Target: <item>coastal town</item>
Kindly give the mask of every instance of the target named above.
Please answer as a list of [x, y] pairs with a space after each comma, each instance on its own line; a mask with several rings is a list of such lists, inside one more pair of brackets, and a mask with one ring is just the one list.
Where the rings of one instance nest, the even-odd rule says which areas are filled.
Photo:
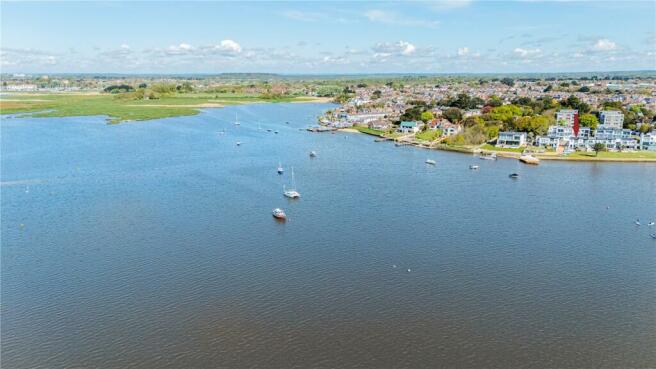
[[634, 79], [622, 80], [583, 77], [578, 79], [485, 79], [430, 85], [417, 85], [410, 87], [398, 87], [393, 84], [377, 85], [362, 84], [351, 87], [350, 96], [340, 107], [330, 111], [320, 119], [320, 124], [330, 129], [353, 129], [402, 143], [431, 148], [491, 152], [514, 157], [528, 151], [542, 158], [564, 158], [577, 153], [596, 157], [599, 152], [616, 153], [656, 152], [656, 137], [654, 117], [656, 109], [656, 85], [653, 80]]
[[310, 130], [353, 130], [378, 136], [378, 140], [391, 140], [400, 145], [412, 145], [428, 148], [518, 157], [523, 153], [544, 159], [656, 161], [656, 80], [652, 74], [639, 72], [627, 75], [595, 73], [564, 75], [441, 76], [437, 75], [341, 76], [298, 76], [267, 74], [222, 74], [207, 76], [35, 75], [20, 74], [4, 75], [0, 93], [0, 107], [3, 113], [38, 112], [42, 115], [92, 115], [102, 111], [114, 112], [111, 122], [154, 119], [168, 116], [195, 115], [203, 108], [216, 108], [233, 104], [276, 102], [333, 102], [339, 104], [318, 118], [319, 126]]

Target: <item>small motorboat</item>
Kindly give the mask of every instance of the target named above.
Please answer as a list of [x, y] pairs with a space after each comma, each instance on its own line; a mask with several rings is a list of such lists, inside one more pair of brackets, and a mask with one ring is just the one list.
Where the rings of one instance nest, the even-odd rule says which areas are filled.
[[267, 132], [271, 132], [273, 130], [271, 129], [267, 129]]
[[474, 170], [478, 170], [479, 168], [479, 166], [477, 165], [469, 165], [469, 169]]
[[652, 221], [648, 223], [648, 226], [652, 226], [656, 224], [654, 223], [656, 222]]
[[286, 220], [286, 216], [285, 212], [282, 209], [278, 208], [274, 208], [272, 212], [272, 216], [277, 219], [284, 220]]
[[434, 165], [436, 164], [435, 160], [430, 159], [426, 159], [425, 163], [430, 165]]
[[276, 134], [280, 133], [276, 130], [273, 132]]
[[496, 160], [497, 158], [496, 153], [493, 153], [489, 155], [481, 155], [479, 158], [483, 160]]
[[638, 227], [639, 225], [640, 227], [641, 223], [639, 219], [637, 219], [636, 218], [635, 223]]
[[515, 173], [513, 173], [508, 176], [510, 177], [508, 178], [515, 179], [519, 178], [519, 174]]
[[277, 172], [278, 174], [282, 174], [284, 173], [284, 169], [281, 164], [280, 162], [277, 168]]
[[240, 140], [239, 142], [238, 140], [236, 143], [237, 146], [240, 146], [241, 144]]
[[525, 154], [527, 155], [521, 155], [519, 159], [522, 162], [528, 164], [538, 165], [540, 161], [539, 159], [529, 154]]
[[654, 239], [656, 239], [656, 233], [654, 233], [652, 234], [649, 235]]
[[317, 154], [315, 151], [311, 151], [309, 154], [309, 156], [314, 158], [315, 156], [316, 158]]

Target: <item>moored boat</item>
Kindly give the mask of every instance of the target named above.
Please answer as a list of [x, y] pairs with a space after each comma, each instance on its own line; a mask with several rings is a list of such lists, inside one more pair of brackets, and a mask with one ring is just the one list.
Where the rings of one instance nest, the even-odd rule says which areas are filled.
[[310, 157], [316, 157], [317, 155], [318, 154], [314, 151], [311, 151], [309, 154]]
[[425, 163], [427, 164], [434, 165], [436, 164], [435, 160], [430, 159], [426, 159]]
[[528, 164], [538, 165], [540, 161], [539, 159], [529, 154], [524, 154], [526, 155], [521, 155], [519, 159], [522, 162]]
[[479, 166], [477, 165], [469, 165], [469, 169], [474, 170], [478, 170], [479, 168]]
[[515, 179], [519, 178], [519, 174], [515, 173], [513, 173], [508, 176], [510, 177], [508, 178]]
[[282, 209], [278, 208], [274, 208], [272, 212], [272, 216], [277, 219], [284, 220], [286, 220], [286, 216], [285, 212]]

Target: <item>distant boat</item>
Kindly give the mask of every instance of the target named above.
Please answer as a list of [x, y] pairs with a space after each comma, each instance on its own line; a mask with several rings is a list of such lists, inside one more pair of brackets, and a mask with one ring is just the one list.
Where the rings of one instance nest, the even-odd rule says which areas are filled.
[[652, 226], [656, 224], [654, 223], [656, 222], [652, 221], [648, 223], [648, 226]]
[[235, 113], [235, 120], [234, 125], [238, 125], [237, 126], [241, 124], [238, 120], [237, 115], [237, 113]]
[[285, 121], [285, 124], [289, 124], [288, 120], [286, 123]]
[[654, 239], [656, 239], [656, 233], [654, 233], [652, 234], [649, 235]]
[[286, 220], [286, 216], [285, 212], [281, 209], [279, 208], [275, 208], [274, 210], [273, 208], [272, 214], [274, 218], [282, 220]]
[[635, 224], [638, 226], [642, 225], [641, 224], [640, 220], [638, 219], [636, 219]]
[[318, 154], [314, 151], [311, 151], [309, 154], [310, 157], [316, 157], [317, 155]]
[[479, 166], [477, 165], [469, 165], [469, 169], [474, 170], [478, 170], [479, 168]]
[[279, 174], [283, 174], [284, 170], [284, 169], [279, 161], [279, 164], [277, 168], [278, 175]]
[[540, 160], [537, 158], [529, 154], [525, 154], [527, 155], [521, 155], [519, 159], [522, 162], [527, 164], [531, 164], [535, 165], [539, 164]]
[[434, 165], [436, 164], [435, 160], [430, 159], [426, 159], [425, 163], [427, 164]]
[[271, 132], [273, 130], [271, 129], [267, 129], [267, 132]]
[[225, 134], [225, 130], [221, 130], [223, 131], [219, 131], [218, 134], [220, 135], [224, 135]]
[[292, 188], [290, 189], [285, 190], [284, 185], [283, 188], [283, 192], [286, 197], [294, 199], [299, 198], [301, 197], [300, 193], [296, 190], [295, 186], [294, 173], [293, 167], [292, 166], [291, 171]]
[[276, 130], [273, 132], [276, 134], [280, 133]]
[[510, 178], [514, 179], [519, 178], [519, 174], [515, 173], [513, 173], [509, 175], [509, 179]]
[[496, 153], [491, 153], [493, 154], [485, 155], [481, 155], [479, 158], [483, 160], [496, 160], [497, 158]]
[[239, 142], [238, 140], [236, 143], [237, 146], [240, 146], [241, 144], [240, 140]]

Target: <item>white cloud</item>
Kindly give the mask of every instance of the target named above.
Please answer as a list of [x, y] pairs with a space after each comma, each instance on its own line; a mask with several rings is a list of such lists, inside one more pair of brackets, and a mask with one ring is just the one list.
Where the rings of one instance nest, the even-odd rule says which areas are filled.
[[381, 56], [385, 57], [393, 55], [400, 55], [407, 56], [412, 54], [416, 51], [416, 47], [412, 44], [408, 42], [404, 41], [399, 41], [395, 43], [379, 43], [375, 45], [373, 49], [375, 53]]
[[47, 56], [45, 60], [45, 64], [49, 65], [53, 65], [57, 64], [57, 59], [53, 56]]
[[594, 44], [593, 49], [599, 51], [609, 51], [617, 49], [617, 44], [614, 42], [608, 39], [600, 39]]
[[364, 15], [369, 21], [374, 22], [395, 25], [418, 27], [435, 28], [439, 25], [439, 21], [432, 21], [413, 18], [393, 12], [374, 9], [365, 12]]
[[242, 52], [242, 48], [241, 45], [234, 41], [229, 39], [221, 40], [220, 44], [214, 46], [214, 50], [222, 51], [223, 52], [236, 54]]
[[459, 48], [457, 52], [458, 56], [465, 56], [469, 54], [469, 50], [468, 47], [462, 47], [464, 48]]
[[537, 55], [541, 53], [541, 49], [537, 48], [533, 49], [515, 48], [513, 51], [514, 53], [523, 58], [529, 57]]

